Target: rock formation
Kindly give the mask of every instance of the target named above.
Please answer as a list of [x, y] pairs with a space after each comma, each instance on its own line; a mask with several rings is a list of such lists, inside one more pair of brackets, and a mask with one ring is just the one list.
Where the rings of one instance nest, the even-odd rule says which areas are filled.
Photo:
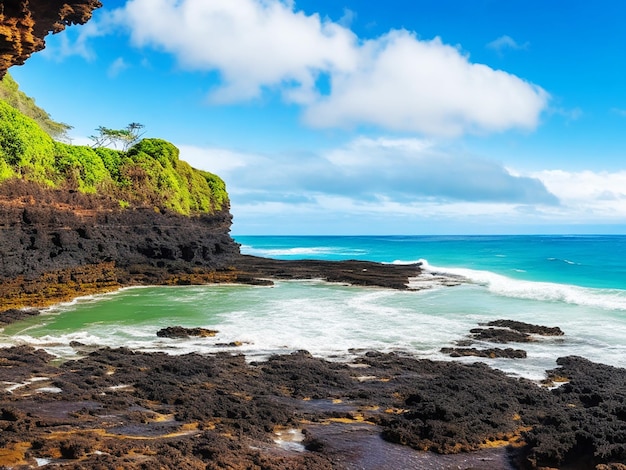
[[[116, 200], [102, 196], [85, 194], [74, 191], [45, 189], [36, 183], [15, 179], [3, 182], [0, 186], [0, 272], [2, 279], [0, 292], [5, 308], [14, 305], [40, 305], [63, 298], [128, 284], [142, 283], [193, 282], [193, 275], [201, 276], [195, 282], [210, 282], [216, 279], [201, 277], [228, 266], [239, 248], [229, 235], [231, 218], [228, 207], [214, 214], [185, 216], [168, 211], [157, 212], [151, 207], [121, 208]], [[71, 289], [65, 293], [61, 291], [70, 285]]]
[[15, 0], [2, 2], [0, 6], [0, 80], [11, 65], [21, 65], [35, 52], [42, 50], [45, 46], [45, 37], [50, 33], [57, 33], [61, 31], [67, 26], [74, 24], [83, 24], [91, 18], [93, 10], [102, 6], [100, 0], [76, 0], [72, 1], [54, 0]]

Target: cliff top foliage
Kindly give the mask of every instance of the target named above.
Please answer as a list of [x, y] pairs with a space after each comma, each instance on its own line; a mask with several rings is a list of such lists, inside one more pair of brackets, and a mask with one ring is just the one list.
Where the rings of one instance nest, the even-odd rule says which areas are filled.
[[48, 112], [36, 105], [35, 100], [21, 91], [17, 82], [7, 73], [4, 78], [0, 81], [0, 99], [5, 101], [25, 115], [35, 120], [40, 127], [54, 139], [58, 140], [62, 140], [66, 139], [66, 134], [72, 127], [67, 124], [54, 121], [51, 117]]
[[19, 178], [36, 182], [49, 187], [111, 196], [119, 200], [120, 206], [148, 205], [160, 209], [169, 209], [185, 215], [204, 213], [213, 213], [227, 207], [228, 199], [224, 182], [214, 174], [194, 169], [186, 162], [179, 160], [179, 150], [173, 144], [161, 139], [142, 139], [125, 151], [102, 147], [96, 148], [72, 145], [54, 139], [50, 134], [60, 136], [54, 130], [54, 125], [45, 127], [47, 122], [61, 126], [61, 136], [70, 126], [53, 122], [47, 113], [36, 106], [33, 100], [17, 90], [17, 85], [8, 75], [0, 83], [3, 90], [15, 90], [6, 97], [0, 92], [0, 182], [12, 178]]

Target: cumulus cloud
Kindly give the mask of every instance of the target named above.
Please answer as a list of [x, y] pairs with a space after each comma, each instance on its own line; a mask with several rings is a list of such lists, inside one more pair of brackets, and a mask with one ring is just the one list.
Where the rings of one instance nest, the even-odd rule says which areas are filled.
[[[114, 16], [129, 29], [133, 43], [139, 47], [151, 47], [174, 55], [181, 66], [193, 70], [219, 72], [221, 83], [209, 94], [214, 103], [227, 103], [257, 98], [267, 91], [280, 93], [284, 100], [302, 105], [304, 122], [314, 127], [340, 127], [372, 125], [386, 129], [407, 131], [436, 135], [458, 135], [469, 132], [497, 132], [513, 128], [534, 129], [550, 98], [544, 90], [514, 75], [472, 62], [456, 48], [442, 43], [440, 39], [422, 40], [409, 31], [393, 30], [378, 38], [362, 41], [347, 26], [346, 17], [336, 22], [296, 10], [294, 2], [274, 0], [129, 0], [121, 13]], [[320, 78], [327, 79], [331, 89], [322, 91], [318, 85]]]
[[222, 76], [222, 85], [210, 95], [213, 100], [219, 102], [232, 102], [258, 97], [263, 87], [281, 87], [293, 101], [307, 101], [314, 93], [314, 83], [318, 72], [353, 67], [356, 37], [350, 30], [330, 21], [323, 21], [317, 14], [308, 16], [301, 12], [293, 11], [293, 4], [274, 0], [215, 0], [208, 2], [204, 0], [131, 0], [126, 5], [124, 18], [131, 29], [132, 41], [136, 46], [153, 46], [175, 55], [183, 67], [199, 70], [218, 70]]
[[508, 73], [492, 69], [485, 65], [472, 63], [454, 47], [443, 44], [439, 38], [428, 41], [418, 40], [415, 35], [405, 31], [393, 31], [378, 39], [365, 42], [359, 49], [359, 60], [357, 69], [333, 73], [332, 78], [332, 90], [329, 96], [322, 97], [305, 110], [305, 122], [318, 127], [350, 126], [364, 123], [400, 131], [413, 131], [433, 135], [458, 135], [468, 132], [497, 132], [512, 128], [532, 129], [537, 125], [539, 115], [548, 102], [548, 95], [544, 90]]

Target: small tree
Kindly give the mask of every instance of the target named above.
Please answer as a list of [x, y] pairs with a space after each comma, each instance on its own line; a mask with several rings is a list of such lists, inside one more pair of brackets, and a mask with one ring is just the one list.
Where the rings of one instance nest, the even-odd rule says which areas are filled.
[[96, 129], [98, 134], [88, 137], [95, 143], [91, 146], [94, 148], [107, 147], [112, 146], [118, 150], [118, 145], [122, 151], [126, 152], [131, 147], [138, 142], [145, 132], [141, 132], [145, 125], [133, 122], [128, 125], [123, 129], [112, 129], [101, 126]]

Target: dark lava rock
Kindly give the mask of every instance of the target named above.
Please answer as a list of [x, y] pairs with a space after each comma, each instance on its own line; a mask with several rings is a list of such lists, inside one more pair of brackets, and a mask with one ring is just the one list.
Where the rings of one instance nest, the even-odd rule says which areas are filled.
[[36, 309], [10, 309], [0, 313], [0, 325], [7, 325], [24, 319], [32, 316], [36, 316], [40, 314], [40, 311]]
[[503, 343], [516, 342], [523, 343], [535, 341], [537, 339], [532, 335], [543, 336], [561, 336], [565, 333], [558, 327], [549, 327], [510, 320], [504, 320], [500, 319], [480, 325], [489, 327], [487, 328], [475, 328], [470, 330], [472, 340], [485, 341], [499, 343]]
[[525, 438], [528, 444], [528, 461], [539, 467], [593, 468], [601, 464], [623, 464], [626, 460], [626, 370], [592, 362], [580, 357], [571, 356], [557, 359], [558, 368], [549, 372], [548, 376], [554, 378], [565, 378], [570, 381], [551, 391], [554, 401], [551, 406], [542, 411], [537, 424], [525, 433]]
[[419, 263], [408, 265], [394, 265], [355, 260], [337, 261], [313, 260], [279, 260], [242, 255], [233, 263], [241, 273], [238, 278], [239, 282], [251, 283], [253, 281], [257, 284], [259, 279], [269, 278], [276, 279], [321, 279], [331, 282], [343, 282], [355, 285], [384, 287], [403, 290], [408, 288], [409, 278], [416, 277], [422, 272]]
[[187, 328], [179, 326], [175, 326], [171, 327], [167, 327], [160, 330], [156, 333], [158, 337], [177, 338], [200, 337], [213, 337], [219, 332], [216, 330], [212, 330], [204, 328]]
[[506, 343], [513, 342], [524, 343], [533, 341], [532, 335], [504, 328], [475, 328], [470, 330], [471, 336], [474, 340], [494, 342], [497, 343]]
[[526, 358], [528, 354], [524, 350], [508, 348], [505, 349], [497, 348], [480, 349], [474, 348], [462, 348], [459, 347], [455, 348], [443, 348], [439, 351], [444, 354], [447, 354], [451, 357], [463, 357], [470, 356], [488, 358], [509, 358], [513, 359]]
[[[362, 453], [354, 446], [340, 456], [319, 427], [330, 422], [338, 435], [362, 432], [361, 446], [372, 442], [368, 425], [388, 441], [416, 449], [450, 455], [445, 468], [465, 468], [466, 457], [454, 454], [508, 446], [518, 468], [538, 468], [615, 469], [626, 460], [626, 371], [573, 357], [559, 359], [559, 368], [549, 374], [554, 378], [566, 377], [570, 382], [552, 391], [527, 380], [512, 378], [481, 363], [437, 362], [374, 352], [359, 357], [352, 365], [317, 359], [305, 351], [271, 357], [268, 361], [248, 364], [243, 355], [220, 354], [171, 356], [161, 353], [140, 353], [125, 349], [100, 349], [80, 359], [52, 367], [51, 356], [26, 347], [0, 349], [0, 380], [12, 383], [43, 376], [64, 393], [34, 393], [26, 387], [0, 394], [0, 449], [19, 449], [20, 443], [31, 442], [27, 454], [16, 452], [0, 453], [0, 466], [19, 468], [34, 464], [34, 458], [64, 458], [63, 468], [231, 468], [298, 469], [363, 468]], [[305, 434], [309, 424], [315, 431], [307, 452], [288, 451], [274, 444], [276, 430], [298, 428]], [[404, 451], [402, 461], [414, 460]]]
[[563, 336], [564, 332], [558, 327], [549, 327], [517, 321], [500, 319], [486, 323], [484, 326], [506, 328], [522, 333], [532, 334], [544, 336]]

